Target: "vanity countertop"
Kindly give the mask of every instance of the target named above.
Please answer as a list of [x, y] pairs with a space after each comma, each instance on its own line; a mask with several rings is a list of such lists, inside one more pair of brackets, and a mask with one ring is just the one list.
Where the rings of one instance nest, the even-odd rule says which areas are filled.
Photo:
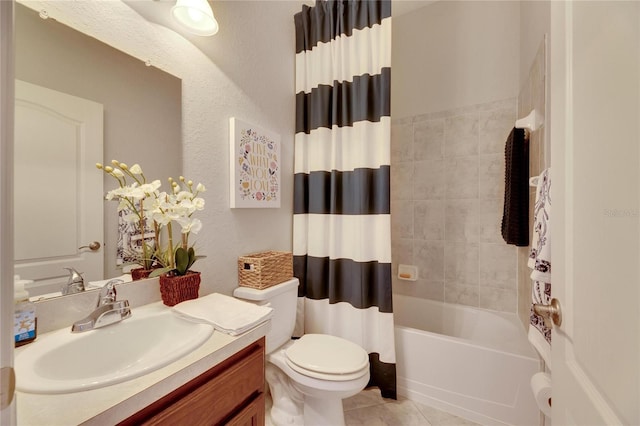
[[[97, 389], [74, 393], [48, 395], [16, 392], [17, 422], [19, 426], [66, 425], [76, 425], [80, 424], [93, 425], [115, 424], [127, 418], [177, 388], [188, 382], [236, 353], [248, 345], [265, 336], [269, 322], [266, 322], [239, 336], [232, 336], [215, 331], [205, 343], [191, 353], [168, 365], [145, 375], [128, 381]], [[18, 347], [16, 353], [23, 349]]]

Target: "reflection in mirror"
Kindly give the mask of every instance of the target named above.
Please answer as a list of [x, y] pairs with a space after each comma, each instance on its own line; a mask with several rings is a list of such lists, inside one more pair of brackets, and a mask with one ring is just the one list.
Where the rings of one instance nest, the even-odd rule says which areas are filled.
[[[15, 204], [16, 229], [15, 268], [22, 279], [35, 280], [28, 288], [31, 296], [60, 291], [61, 286], [67, 282], [68, 272], [65, 267], [74, 268], [83, 273], [86, 283], [122, 276], [122, 265], [118, 265], [116, 253], [119, 233], [118, 227], [117, 202], [102, 201], [104, 192], [114, 188], [114, 180], [95, 168], [95, 162], [109, 163], [113, 159], [142, 166], [148, 178], [165, 181], [169, 177], [179, 177], [182, 169], [181, 124], [181, 80], [52, 19], [40, 19], [38, 12], [16, 3], [15, 29], [16, 57], [16, 115]], [[94, 118], [80, 117], [64, 108], [79, 103], [75, 107], [78, 113], [90, 110], [103, 121], [91, 127], [88, 123]], [[97, 208], [91, 207], [91, 198], [99, 199]], [[95, 250], [89, 247], [95, 241], [101, 246]], [[95, 180], [95, 189], [87, 189], [90, 182]], [[93, 224], [94, 229], [90, 230], [84, 226]]]

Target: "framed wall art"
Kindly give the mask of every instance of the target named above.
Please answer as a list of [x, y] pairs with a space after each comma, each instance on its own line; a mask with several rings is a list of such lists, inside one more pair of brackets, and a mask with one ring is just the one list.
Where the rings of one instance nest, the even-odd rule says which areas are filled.
[[279, 208], [281, 204], [280, 156], [281, 150], [279, 135], [234, 117], [230, 121], [230, 208]]

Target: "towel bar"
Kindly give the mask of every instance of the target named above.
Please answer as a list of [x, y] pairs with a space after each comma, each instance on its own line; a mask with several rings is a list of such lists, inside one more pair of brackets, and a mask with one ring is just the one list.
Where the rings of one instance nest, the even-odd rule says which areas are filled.
[[544, 119], [540, 113], [534, 108], [526, 117], [516, 120], [515, 127], [521, 129], [525, 129], [531, 132], [536, 130], [542, 126]]

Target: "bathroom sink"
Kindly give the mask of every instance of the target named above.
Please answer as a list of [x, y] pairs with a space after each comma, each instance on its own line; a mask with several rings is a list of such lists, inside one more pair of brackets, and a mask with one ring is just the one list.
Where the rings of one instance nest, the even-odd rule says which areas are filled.
[[76, 392], [98, 388], [122, 382], [149, 373], [173, 362], [197, 348], [211, 336], [214, 328], [210, 325], [193, 323], [178, 317], [160, 303], [132, 309], [132, 316], [118, 323], [82, 333], [70, 333], [70, 327], [40, 336], [33, 343], [17, 352], [15, 363], [17, 389], [23, 392], [48, 394]]

